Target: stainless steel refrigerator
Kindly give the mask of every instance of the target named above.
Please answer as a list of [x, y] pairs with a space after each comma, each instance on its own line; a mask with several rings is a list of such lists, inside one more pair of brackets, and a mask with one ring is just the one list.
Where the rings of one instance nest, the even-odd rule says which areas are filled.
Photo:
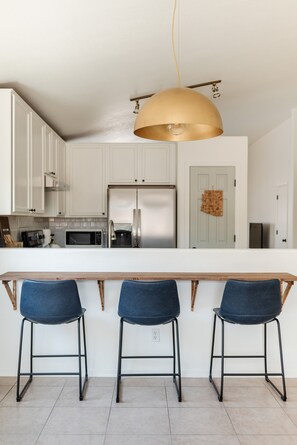
[[108, 247], [118, 248], [123, 247], [127, 248], [131, 247], [148, 248], [176, 248], [176, 190], [175, 186], [108, 186]]

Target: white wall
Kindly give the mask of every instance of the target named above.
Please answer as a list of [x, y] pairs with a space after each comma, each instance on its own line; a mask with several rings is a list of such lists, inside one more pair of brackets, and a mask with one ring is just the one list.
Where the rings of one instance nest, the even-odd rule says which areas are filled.
[[[44, 271], [127, 271], [236, 272], [285, 271], [297, 274], [297, 250], [235, 249], [224, 250], [166, 249], [71, 249], [0, 249], [0, 272], [29, 270]], [[199, 284], [195, 310], [190, 311], [191, 289], [190, 282], [178, 282], [181, 306], [180, 325], [183, 376], [208, 377], [211, 336], [213, 315], [212, 308], [219, 305], [224, 285], [224, 282], [203, 282]], [[119, 319], [117, 315], [117, 308], [120, 285], [118, 281], [105, 283], [106, 308], [103, 313], [100, 308], [97, 282], [78, 282], [82, 303], [87, 308], [86, 315], [90, 376], [114, 376], [116, 371]], [[4, 287], [0, 284], [0, 375], [15, 375], [21, 317], [18, 310], [14, 312]], [[280, 317], [283, 339], [286, 370], [288, 376], [297, 377], [296, 321], [297, 303], [297, 283], [292, 289]], [[62, 326], [37, 326], [36, 349], [40, 352], [75, 351], [75, 326]], [[128, 326], [126, 338], [126, 352], [158, 354], [167, 353], [169, 346], [169, 328], [165, 326], [161, 328], [161, 340], [159, 344], [151, 342], [151, 328]], [[244, 350], [250, 353], [260, 353], [262, 345], [262, 330], [258, 327], [228, 326], [227, 333], [228, 346], [227, 351], [240, 354]], [[268, 346], [272, 356], [270, 362], [274, 372], [278, 369], [278, 358], [275, 326], [268, 328], [272, 336]], [[261, 372], [262, 361], [257, 362], [253, 360], [243, 364], [241, 360], [234, 363], [237, 371], [247, 370]], [[149, 361], [128, 366], [131, 371], [152, 371]], [[39, 370], [53, 369], [53, 362], [47, 363], [42, 361]], [[154, 361], [153, 365], [166, 372], [165, 361]], [[60, 370], [69, 369], [69, 360], [60, 364]], [[18, 295], [22, 284], [18, 283]]]
[[247, 137], [226, 137], [223, 136], [206, 140], [190, 142], [182, 142], [178, 143], [177, 154], [177, 179], [178, 201], [178, 247], [185, 248], [189, 247], [189, 182], [190, 166], [234, 166], [237, 183], [235, 197], [235, 218], [236, 248], [243, 248], [248, 247], [247, 203], [247, 186], [248, 144]]
[[248, 222], [260, 222], [269, 226], [269, 245], [266, 247], [275, 247], [276, 202], [277, 186], [287, 184], [288, 186], [288, 247], [293, 247], [292, 232], [292, 189], [293, 185], [292, 178], [293, 170], [292, 119], [290, 118], [275, 128], [249, 147], [248, 160]]

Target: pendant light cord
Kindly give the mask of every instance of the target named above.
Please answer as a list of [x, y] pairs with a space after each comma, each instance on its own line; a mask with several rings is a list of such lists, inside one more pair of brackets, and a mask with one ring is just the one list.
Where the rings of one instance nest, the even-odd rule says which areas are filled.
[[178, 86], [179, 87], [181, 87], [181, 80], [178, 62], [177, 59], [175, 47], [175, 19], [177, 3], [177, 0], [174, 0], [174, 4], [172, 20], [172, 46], [174, 61], [176, 69], [177, 74]]

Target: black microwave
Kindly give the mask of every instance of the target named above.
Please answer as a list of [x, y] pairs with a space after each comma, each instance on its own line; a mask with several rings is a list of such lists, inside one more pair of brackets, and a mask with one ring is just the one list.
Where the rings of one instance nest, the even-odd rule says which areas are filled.
[[82, 247], [80, 248], [102, 247], [102, 230], [66, 230], [66, 238], [65, 243], [66, 247]]

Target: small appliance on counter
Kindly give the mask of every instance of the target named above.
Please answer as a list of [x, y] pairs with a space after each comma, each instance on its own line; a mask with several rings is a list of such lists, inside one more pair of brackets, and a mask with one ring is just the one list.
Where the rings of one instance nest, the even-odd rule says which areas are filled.
[[51, 239], [50, 244], [47, 246], [50, 248], [60, 248], [61, 246], [55, 242], [55, 238], [54, 240], [55, 235], [53, 234], [50, 235]]
[[24, 247], [36, 248], [40, 247], [41, 249], [43, 246], [44, 241], [44, 237], [43, 230], [28, 230], [30, 231], [25, 231], [21, 232], [21, 235]]
[[44, 240], [43, 241], [43, 247], [46, 248], [50, 247], [51, 241], [51, 230], [49, 229], [43, 229]]

